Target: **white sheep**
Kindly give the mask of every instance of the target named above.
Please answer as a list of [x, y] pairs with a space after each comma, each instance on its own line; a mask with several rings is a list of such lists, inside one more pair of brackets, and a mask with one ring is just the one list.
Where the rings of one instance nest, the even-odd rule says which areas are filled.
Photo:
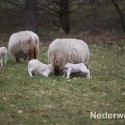
[[35, 59], [31, 60], [28, 62], [28, 72], [31, 78], [32, 77], [34, 76], [32, 75], [38, 73], [46, 77], [48, 77], [48, 75], [49, 75], [53, 72], [53, 68], [52, 64], [47, 64], [49, 65], [40, 62], [39, 60]]
[[4, 64], [5, 66], [7, 62], [7, 48], [5, 47], [0, 47], [0, 63], [2, 68]]
[[55, 71], [55, 75], [59, 75], [59, 71], [61, 70], [61, 71], [63, 70], [66, 63], [75, 63], [73, 64], [82, 63], [87, 63], [89, 58], [90, 54], [88, 46], [83, 40], [75, 39], [68, 39], [64, 38], [66, 39], [56, 39], [49, 45], [48, 52], [48, 59], [49, 63], [52, 63]]
[[67, 63], [64, 68], [64, 77], [66, 74], [68, 79], [69, 77], [72, 72], [76, 73], [77, 72], [83, 72], [81, 73], [86, 74], [86, 79], [90, 79], [90, 69], [89, 71], [88, 66], [83, 63], [76, 64], [68, 63]]
[[39, 52], [39, 39], [37, 35], [38, 34], [33, 33], [35, 32], [29, 31], [19, 31], [21, 32], [14, 33], [11, 35], [9, 40], [8, 47], [9, 52], [13, 54], [16, 58], [16, 62], [19, 62], [19, 58], [24, 58], [25, 61], [28, 61], [32, 59], [32, 58], [35, 59]]

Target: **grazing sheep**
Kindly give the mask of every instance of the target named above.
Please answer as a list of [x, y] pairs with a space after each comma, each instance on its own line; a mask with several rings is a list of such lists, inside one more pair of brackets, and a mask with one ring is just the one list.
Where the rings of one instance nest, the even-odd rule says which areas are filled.
[[7, 48], [5, 47], [0, 47], [0, 60], [1, 66], [2, 68], [4, 64], [5, 66], [7, 62]]
[[67, 63], [64, 68], [64, 75], [68, 75], [67, 76], [68, 79], [70, 75], [72, 72], [83, 72], [81, 73], [86, 74], [86, 79], [90, 79], [90, 69], [89, 71], [88, 66], [83, 63], [76, 64], [68, 63]]
[[36, 57], [39, 51], [39, 39], [37, 35], [38, 34], [33, 33], [35, 32], [29, 31], [22, 31], [15, 33], [11, 35], [9, 41], [8, 46], [9, 52], [13, 54], [16, 58], [16, 62], [19, 62], [19, 58], [24, 58], [25, 61], [28, 61], [32, 59], [32, 58], [35, 59], [36, 59]]
[[53, 68], [52, 64], [47, 64], [49, 65], [41, 63], [39, 60], [35, 59], [31, 60], [30, 60], [28, 64], [28, 72], [31, 78], [32, 77], [33, 77], [32, 73], [36, 73], [34, 74], [39, 73], [42, 75], [46, 77], [48, 77], [48, 75], [49, 75], [53, 72]]
[[59, 75], [59, 71], [62, 71], [63, 70], [66, 63], [75, 63], [73, 64], [82, 63], [87, 63], [89, 58], [89, 54], [90, 55], [88, 46], [84, 41], [77, 39], [56, 39], [49, 45], [48, 52], [48, 59], [49, 63], [52, 63], [55, 71], [55, 75]]

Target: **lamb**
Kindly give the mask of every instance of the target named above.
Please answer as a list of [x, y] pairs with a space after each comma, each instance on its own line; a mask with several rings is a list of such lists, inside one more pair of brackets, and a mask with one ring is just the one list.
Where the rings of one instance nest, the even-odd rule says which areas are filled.
[[1, 66], [2, 68], [4, 64], [5, 66], [7, 62], [7, 48], [5, 47], [0, 47], [0, 60]]
[[28, 62], [28, 72], [31, 78], [32, 76], [33, 78], [33, 72], [34, 74], [39, 73], [44, 76], [47, 77], [49, 76], [47, 75], [49, 75], [53, 72], [53, 68], [52, 64], [47, 64], [49, 65], [40, 62], [39, 60], [35, 59], [31, 60]]
[[55, 74], [55, 75], [59, 75], [60, 71], [62, 71], [63, 70], [66, 63], [75, 63], [73, 64], [82, 63], [87, 63], [89, 59], [90, 54], [88, 46], [83, 40], [76, 39], [72, 39], [68, 38], [70, 39], [62, 38], [64, 39], [55, 39], [49, 46], [47, 54], [48, 52], [48, 59], [49, 63], [52, 63], [54, 68]]
[[19, 58], [23, 58], [26, 61], [28, 61], [32, 59], [32, 58], [35, 59], [39, 52], [39, 39], [37, 35], [38, 34], [33, 33], [35, 32], [29, 31], [19, 31], [21, 32], [14, 33], [10, 36], [9, 40], [8, 47], [9, 52], [13, 54], [15, 56], [16, 60], [16, 62], [19, 62]]
[[68, 75], [67, 76], [68, 79], [70, 75], [72, 72], [83, 72], [81, 73], [86, 74], [86, 79], [90, 79], [90, 69], [89, 71], [88, 66], [83, 63], [76, 64], [68, 63], [67, 63], [64, 68], [64, 75]]

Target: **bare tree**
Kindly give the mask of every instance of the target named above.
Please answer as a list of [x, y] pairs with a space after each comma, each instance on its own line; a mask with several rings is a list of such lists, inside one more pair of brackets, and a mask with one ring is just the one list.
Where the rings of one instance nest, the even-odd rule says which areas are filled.
[[37, 20], [37, 0], [25, 0], [25, 19], [26, 17], [25, 26], [26, 30], [30, 30], [35, 32], [39, 31], [38, 30], [37, 26], [38, 28]]
[[[77, 11], [84, 1], [84, 0], [51, 0], [46, 0], [48, 1], [42, 0], [9, 0], [5, 0], [6, 2], [11, 4], [23, 10], [25, 10], [25, 22], [24, 27], [26, 30], [30, 30], [36, 32], [37, 32], [38, 28], [37, 14], [37, 9], [39, 12], [41, 16], [41, 13], [45, 13], [46, 17], [44, 16], [48, 21], [50, 23], [52, 23], [58, 27], [63, 32], [67, 34], [71, 33], [70, 32], [70, 13], [75, 13], [73, 12]], [[76, 7], [73, 7], [74, 6]]]
[[49, 14], [49, 21], [50, 21], [54, 24], [59, 28], [61, 29], [61, 31], [67, 34], [69, 34], [70, 30], [70, 13], [69, 4], [69, 0], [50, 0], [46, 1], [38, 1], [41, 3], [38, 5], [39, 11], [40, 9], [47, 13], [48, 16]]
[[122, 12], [119, 7], [118, 2], [117, 4], [116, 0], [111, 0], [111, 1], [114, 5], [116, 9], [119, 14], [121, 20], [122, 26], [123, 31], [125, 32], [125, 26], [124, 17]]
[[60, 10], [59, 13], [60, 27], [66, 34], [69, 34], [70, 30], [70, 18], [69, 5], [69, 1], [67, 0], [59, 0], [59, 6]]

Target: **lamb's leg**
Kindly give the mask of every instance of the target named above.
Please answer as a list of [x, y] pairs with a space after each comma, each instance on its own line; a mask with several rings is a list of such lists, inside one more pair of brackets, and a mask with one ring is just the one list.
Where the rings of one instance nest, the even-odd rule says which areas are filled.
[[0, 59], [1, 67], [3, 67], [3, 63], [2, 59]]
[[90, 79], [90, 70], [87, 74], [86, 72], [86, 79]]
[[3, 65], [6, 65], [7, 61], [7, 56], [3, 57]]
[[68, 79], [71, 73], [71, 69], [70, 67], [67, 71], [67, 77]]
[[42, 73], [43, 76], [48, 77], [48, 74], [44, 73]]
[[7, 61], [7, 57], [5, 57], [4, 61], [4, 65], [6, 65]]
[[63, 75], [64, 78], [66, 76], [66, 72], [64, 72]]
[[30, 68], [29, 67], [28, 72], [31, 78], [32, 77], [33, 77], [32, 73], [32, 69]]

